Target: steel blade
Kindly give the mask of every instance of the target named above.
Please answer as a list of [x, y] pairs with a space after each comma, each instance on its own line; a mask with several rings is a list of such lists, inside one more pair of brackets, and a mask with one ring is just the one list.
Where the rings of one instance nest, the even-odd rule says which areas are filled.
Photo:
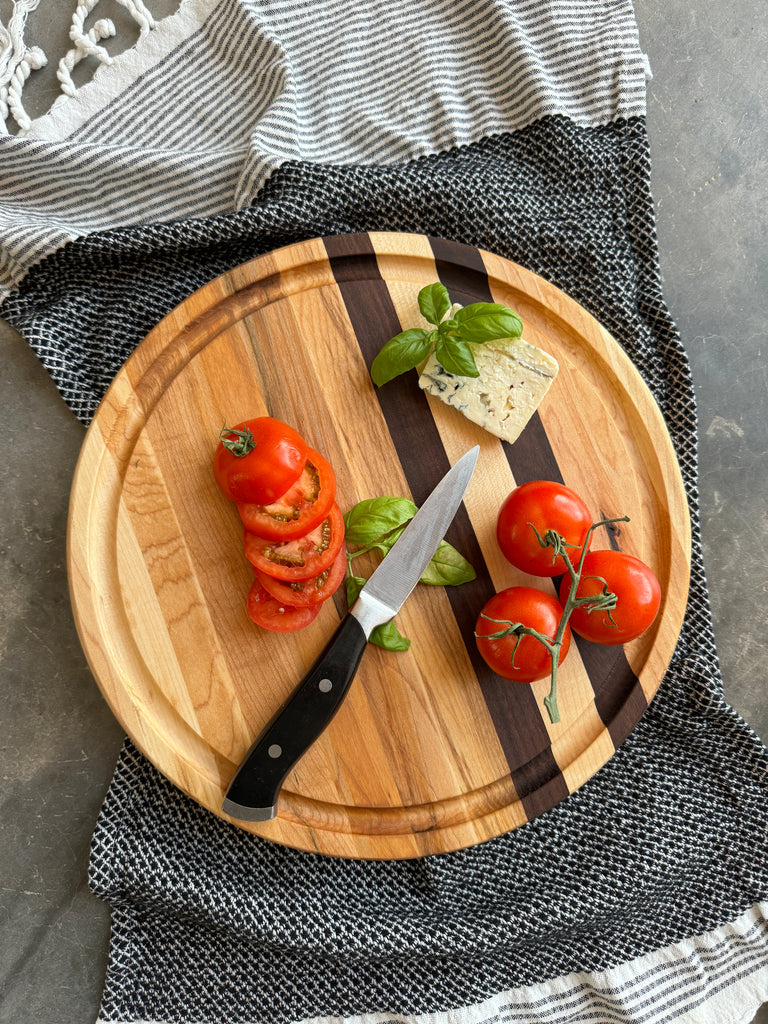
[[[376, 619], [372, 625], [382, 624], [393, 617], [416, 586], [457, 512], [465, 493], [477, 461], [480, 446], [476, 446], [464, 455], [441, 480], [406, 527], [403, 533], [362, 588], [358, 601], [367, 611], [364, 619]], [[370, 632], [367, 620], [364, 627]]]

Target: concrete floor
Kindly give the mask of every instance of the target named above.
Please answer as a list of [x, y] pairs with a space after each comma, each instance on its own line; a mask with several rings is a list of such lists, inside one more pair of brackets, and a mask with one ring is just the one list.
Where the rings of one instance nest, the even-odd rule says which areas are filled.
[[[764, 667], [768, 621], [768, 432], [764, 297], [768, 288], [766, 221], [768, 134], [766, 46], [768, 35], [762, 0], [713, 5], [700, 0], [638, 0], [636, 7], [642, 42], [653, 67], [648, 116], [665, 295], [691, 357], [700, 411], [703, 537], [716, 631], [728, 698], [762, 737], [768, 739], [768, 697]], [[3, 781], [0, 898], [0, 1022], [72, 1024], [95, 1019], [105, 967], [109, 923], [107, 909], [87, 892], [86, 869], [90, 836], [123, 736], [104, 703], [85, 663], [70, 614], [65, 565], [65, 526], [69, 487], [83, 432], [26, 345], [8, 325], [0, 323], [0, 439], [5, 456], [0, 464], [0, 689], [3, 705], [0, 764]], [[30, 18], [30, 36], [51, 55], [60, 53], [74, 3], [44, 3]], [[33, 113], [42, 113], [53, 97], [54, 67], [40, 73]], [[104, 0], [97, 15], [121, 19], [116, 3]], [[157, 12], [175, 10], [174, 0], [149, 4]], [[9, 0], [1, 0], [0, 17], [7, 23]], [[754, 1020], [768, 1024], [768, 1004]]]

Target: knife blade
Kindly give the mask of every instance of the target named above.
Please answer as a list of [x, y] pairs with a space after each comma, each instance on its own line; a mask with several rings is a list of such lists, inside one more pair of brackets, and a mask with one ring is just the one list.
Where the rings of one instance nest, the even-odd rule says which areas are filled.
[[278, 795], [286, 775], [328, 725], [340, 707], [355, 676], [372, 630], [391, 620], [414, 589], [459, 508], [477, 461], [480, 446], [474, 446], [442, 478], [366, 583], [329, 642], [308, 672], [252, 745], [229, 786], [222, 804], [223, 812], [234, 818], [253, 822], [266, 821], [275, 816]]

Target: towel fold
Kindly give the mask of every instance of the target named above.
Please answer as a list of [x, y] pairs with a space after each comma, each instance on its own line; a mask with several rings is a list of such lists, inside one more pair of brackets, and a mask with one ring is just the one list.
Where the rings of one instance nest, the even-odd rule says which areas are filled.
[[[504, 255], [549, 279], [591, 311], [626, 350], [659, 403], [679, 459], [693, 520], [692, 576], [688, 612], [673, 660], [651, 707], [610, 761], [578, 791], [522, 828], [470, 849], [414, 861], [366, 862], [323, 857], [278, 846], [226, 824], [181, 795], [127, 741], [93, 838], [90, 886], [113, 907], [113, 937], [100, 1021], [287, 1023], [308, 1020], [463, 1022], [667, 1021], [746, 1020], [768, 996], [766, 816], [768, 805], [768, 751], [724, 700], [711, 623], [698, 517], [695, 401], [685, 352], [663, 300], [657, 258], [643, 100], [645, 73], [630, 6], [623, 2], [391, 2], [376, 9], [376, 33], [340, 17], [344, 5], [197, 0], [151, 32], [126, 66], [104, 70], [76, 105], [64, 104], [10, 146], [19, 183], [28, 175], [38, 191], [7, 205], [0, 226], [8, 293], [0, 310], [39, 353], [73, 412], [86, 424], [123, 360], [159, 318], [205, 281], [255, 255], [305, 238], [369, 230], [400, 230], [453, 239]], [[96, 186], [86, 214], [81, 189], [68, 194], [57, 174], [70, 139], [74, 163], [92, 154]], [[198, 88], [186, 93], [196, 117], [160, 120], [173, 81]], [[202, 114], [190, 146], [162, 146], [161, 134], [183, 142], [183, 124]], [[371, 79], [349, 96], [352, 70], [369, 65]], [[391, 39], [418, 22], [393, 62]], [[226, 95], [232, 114], [215, 121]], [[146, 114], [146, 131], [125, 142]]]

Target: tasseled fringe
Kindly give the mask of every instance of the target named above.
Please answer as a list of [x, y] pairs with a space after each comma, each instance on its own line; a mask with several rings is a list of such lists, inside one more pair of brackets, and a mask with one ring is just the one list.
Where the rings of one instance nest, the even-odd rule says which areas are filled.
[[[22, 91], [31, 72], [47, 65], [47, 56], [40, 47], [27, 45], [23, 38], [28, 14], [38, 7], [40, 0], [14, 0], [13, 9], [7, 28], [0, 21], [0, 134], [9, 134], [7, 122], [11, 116], [22, 132], [31, 127], [31, 120], [22, 103]], [[72, 71], [78, 63], [88, 56], [96, 58], [100, 63], [111, 64], [113, 59], [100, 42], [117, 34], [114, 24], [109, 18], [99, 19], [89, 31], [84, 30], [84, 23], [100, 0], [81, 0], [73, 13], [69, 36], [73, 46], [59, 62], [57, 76], [63, 93], [72, 97], [77, 91], [72, 78]], [[140, 39], [155, 27], [156, 21], [142, 0], [117, 0], [138, 25]]]
[[24, 86], [31, 72], [47, 65], [47, 56], [38, 46], [28, 47], [23, 39], [24, 31], [28, 14], [37, 8], [40, 0], [14, 0], [13, 10], [7, 28], [0, 22], [0, 134], [9, 134], [6, 122], [9, 117], [13, 118], [21, 129], [28, 129], [32, 122], [24, 109], [21, 98]]

